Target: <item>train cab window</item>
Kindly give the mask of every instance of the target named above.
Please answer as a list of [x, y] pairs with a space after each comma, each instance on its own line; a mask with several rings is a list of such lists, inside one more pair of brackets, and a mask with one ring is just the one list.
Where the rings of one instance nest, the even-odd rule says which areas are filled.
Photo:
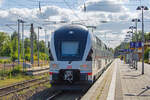
[[93, 49], [90, 49], [88, 56], [87, 55], [86, 61], [92, 61], [92, 59]]
[[73, 41], [63, 41], [61, 47], [62, 52], [61, 50], [61, 56], [75, 56], [79, 55], [79, 42]]
[[52, 61], [54, 61], [54, 59], [51, 52], [50, 47], [49, 50], [49, 59]]

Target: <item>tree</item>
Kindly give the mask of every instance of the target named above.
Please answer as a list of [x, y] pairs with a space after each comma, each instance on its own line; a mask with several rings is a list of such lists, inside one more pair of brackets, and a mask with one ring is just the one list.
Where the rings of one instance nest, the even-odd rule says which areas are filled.
[[[0, 56], [6, 56], [11, 57], [11, 60], [14, 61], [18, 59], [18, 35], [16, 31], [15, 30], [11, 36], [10, 37], [7, 33], [3, 32], [0, 32]], [[24, 43], [24, 51], [25, 59], [29, 61], [30, 61], [31, 50], [30, 43], [31, 45], [30, 40], [30, 38], [25, 38]], [[46, 53], [45, 55], [45, 43], [43, 40], [39, 42], [39, 44], [40, 50], [39, 48], [41, 59], [42, 59], [48, 56], [47, 55]], [[33, 42], [35, 43], [33, 43], [34, 49], [34, 58], [37, 59], [37, 37], [35, 31], [33, 34], [33, 40], [34, 38]], [[21, 40], [20, 41], [20, 47], [21, 53], [20, 51], [21, 55], [21, 59], [23, 57], [22, 52], [22, 47], [21, 49], [22, 45]]]
[[150, 62], [148, 61], [149, 57], [150, 47], [148, 48], [144, 51], [144, 59], [146, 62], [146, 63]]
[[27, 54], [30, 53], [30, 39], [29, 38], [25, 38], [24, 43], [25, 54], [26, 52]]
[[39, 42], [39, 51], [43, 53], [45, 52], [45, 42], [43, 40]]
[[10, 45], [10, 37], [7, 33], [3, 32], [0, 32], [0, 56], [10, 56], [10, 50], [11, 52], [10, 48], [11, 50]]
[[0, 50], [2, 50], [6, 37], [6, 33], [2, 32], [0, 32]]
[[17, 32], [16, 31], [12, 33], [14, 34], [11, 35], [11, 44], [10, 42], [11, 46], [11, 60], [14, 61], [18, 58], [18, 53], [17, 55], [18, 49], [18, 45]]
[[18, 38], [18, 34], [15, 30], [11, 36], [11, 40], [17, 39]]
[[5, 56], [10, 57], [11, 53], [10, 41], [8, 42], [6, 42], [3, 47], [2, 52], [2, 56]]
[[145, 40], [146, 42], [150, 41], [150, 32], [148, 33], [146, 33], [145, 36]]

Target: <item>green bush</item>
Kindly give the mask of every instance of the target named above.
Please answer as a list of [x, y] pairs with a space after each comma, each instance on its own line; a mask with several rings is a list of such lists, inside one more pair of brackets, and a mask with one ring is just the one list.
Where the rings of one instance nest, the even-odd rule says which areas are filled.
[[34, 60], [38, 60], [38, 59], [37, 55], [35, 55], [33, 56]]
[[5, 62], [6, 63], [11, 63], [11, 60], [9, 59], [0, 59], [0, 63], [4, 64], [3, 63]]
[[40, 58], [39, 56], [40, 60], [44, 60], [46, 56], [47, 61], [49, 59], [48, 55], [44, 54], [46, 53], [41, 53], [40, 51]]
[[149, 58], [149, 56], [150, 48], [147, 48], [144, 53], [144, 60], [148, 60]]
[[144, 60], [145, 63], [149, 63], [149, 61], [148, 60]]
[[0, 76], [6, 76], [6, 77], [10, 75], [10, 74], [14, 76], [18, 74], [21, 74], [22, 73], [21, 66], [15, 66], [14, 69], [10, 70], [7, 70], [3, 71], [5, 70], [0, 70]]
[[31, 56], [30, 58], [30, 56], [32, 55], [28, 54], [25, 54], [25, 59], [26, 61], [30, 61]]
[[18, 55], [15, 51], [15, 53], [11, 53], [11, 61], [13, 61], [13, 62], [18, 59]]

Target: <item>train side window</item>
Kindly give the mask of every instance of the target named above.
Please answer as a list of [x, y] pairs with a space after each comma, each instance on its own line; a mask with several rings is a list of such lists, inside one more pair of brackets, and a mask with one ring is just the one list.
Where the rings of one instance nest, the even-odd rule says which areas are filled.
[[50, 47], [49, 50], [49, 59], [52, 61], [54, 61], [54, 59], [51, 52]]
[[89, 53], [86, 59], [86, 61], [92, 61], [92, 59], [93, 49], [91, 48]]

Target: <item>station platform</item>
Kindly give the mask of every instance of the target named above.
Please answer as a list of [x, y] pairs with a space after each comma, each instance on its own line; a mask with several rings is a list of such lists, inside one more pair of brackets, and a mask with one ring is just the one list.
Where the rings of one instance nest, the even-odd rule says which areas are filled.
[[26, 74], [31, 75], [37, 75], [45, 73], [48, 73], [49, 71], [49, 66], [38, 66], [40, 67], [36, 67], [26, 68]]
[[138, 70], [132, 69], [131, 68], [128, 64], [126, 64], [122, 61], [118, 59], [115, 59], [113, 63], [110, 66], [104, 73], [96, 82], [88, 91], [82, 98], [81, 100], [150, 100], [150, 66], [149, 64], [145, 64], [145, 71], [144, 75], [141, 74], [142, 64], [140, 61], [138, 64]]

